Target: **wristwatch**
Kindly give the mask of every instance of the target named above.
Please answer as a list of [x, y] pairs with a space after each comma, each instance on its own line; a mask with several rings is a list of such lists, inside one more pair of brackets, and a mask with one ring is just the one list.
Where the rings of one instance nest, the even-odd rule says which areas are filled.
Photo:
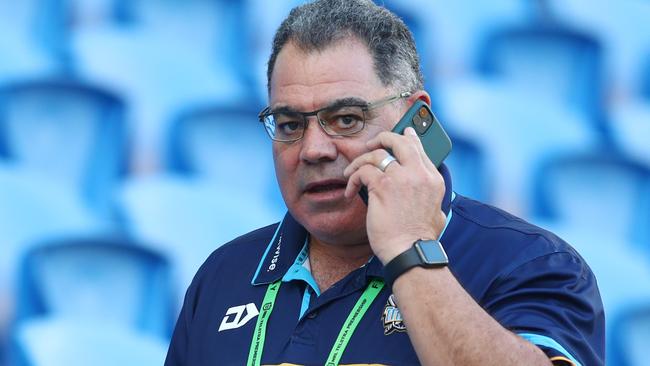
[[448, 266], [448, 258], [440, 242], [436, 240], [427, 240], [419, 239], [413, 243], [412, 247], [397, 256], [384, 266], [385, 282], [391, 287], [396, 279], [403, 273], [412, 268], [418, 266], [426, 268], [438, 268]]

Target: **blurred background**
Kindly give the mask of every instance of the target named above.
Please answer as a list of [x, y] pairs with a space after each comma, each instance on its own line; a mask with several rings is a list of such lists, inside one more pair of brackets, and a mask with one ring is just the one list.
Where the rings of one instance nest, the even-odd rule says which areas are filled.
[[[266, 65], [273, 33], [289, 9], [302, 1], [217, 0], [0, 0], [0, 365], [161, 365], [186, 287], [203, 260], [220, 245], [252, 229], [280, 220], [286, 210], [276, 186], [268, 138], [255, 116], [266, 103]], [[599, 282], [607, 317], [607, 356], [609, 365], [650, 365], [650, 13], [650, 0], [506, 0], [478, 1], [387, 0], [383, 3], [402, 17], [415, 34], [434, 111], [455, 141], [449, 160], [456, 192], [497, 205], [555, 232], [577, 248], [590, 264]]]

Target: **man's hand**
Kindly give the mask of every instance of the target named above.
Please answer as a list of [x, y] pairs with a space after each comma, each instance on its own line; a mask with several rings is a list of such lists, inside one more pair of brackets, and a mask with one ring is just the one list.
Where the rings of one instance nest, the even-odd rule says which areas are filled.
[[[366, 144], [370, 151], [357, 157], [344, 171], [345, 176], [349, 178], [345, 194], [346, 198], [353, 198], [358, 192], [362, 184], [367, 187], [369, 196], [367, 219], [368, 238], [374, 253], [384, 264], [407, 249], [418, 239], [437, 239], [444, 227], [446, 218], [441, 209], [441, 204], [445, 191], [444, 180], [426, 154], [414, 129], [408, 127], [403, 135], [390, 132], [382, 132]], [[389, 164], [382, 173], [379, 167], [381, 161], [385, 159], [388, 153], [385, 149], [391, 149], [397, 161]]]

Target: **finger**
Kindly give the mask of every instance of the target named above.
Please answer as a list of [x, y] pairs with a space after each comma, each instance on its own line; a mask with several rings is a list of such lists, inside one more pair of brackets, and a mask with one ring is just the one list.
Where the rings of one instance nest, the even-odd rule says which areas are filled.
[[372, 165], [367, 164], [362, 166], [351, 175], [348, 181], [344, 195], [346, 198], [350, 198], [357, 194], [362, 186], [371, 187], [372, 183], [381, 177], [382, 172], [376, 167]]
[[424, 165], [431, 169], [435, 169], [435, 166], [431, 160], [430, 160], [418, 135], [414, 128], [408, 126], [405, 130], [404, 135], [409, 139], [411, 143], [417, 150], [419, 154]]
[[410, 165], [412, 162], [420, 160], [419, 153], [416, 147], [414, 146], [409, 137], [390, 132], [382, 132], [366, 143], [369, 149], [377, 149], [381, 148], [386, 149], [390, 149], [401, 165]]
[[381, 162], [388, 156], [388, 152], [383, 149], [377, 149], [363, 154], [354, 159], [346, 168], [343, 173], [345, 177], [349, 177], [351, 175], [362, 166], [368, 164], [373, 166], [378, 167]]

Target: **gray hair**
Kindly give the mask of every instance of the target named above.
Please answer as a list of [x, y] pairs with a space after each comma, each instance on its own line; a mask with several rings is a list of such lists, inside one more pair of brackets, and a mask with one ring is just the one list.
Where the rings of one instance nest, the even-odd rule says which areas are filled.
[[275, 35], [267, 71], [268, 92], [270, 92], [272, 74], [278, 54], [287, 43], [291, 42], [305, 52], [320, 51], [346, 38], [355, 37], [366, 44], [373, 59], [375, 71], [384, 86], [398, 88], [404, 91], [423, 90], [423, 78], [413, 36], [402, 20], [385, 8], [379, 6], [368, 0], [319, 0], [292, 9], [289, 15], [281, 24]]

